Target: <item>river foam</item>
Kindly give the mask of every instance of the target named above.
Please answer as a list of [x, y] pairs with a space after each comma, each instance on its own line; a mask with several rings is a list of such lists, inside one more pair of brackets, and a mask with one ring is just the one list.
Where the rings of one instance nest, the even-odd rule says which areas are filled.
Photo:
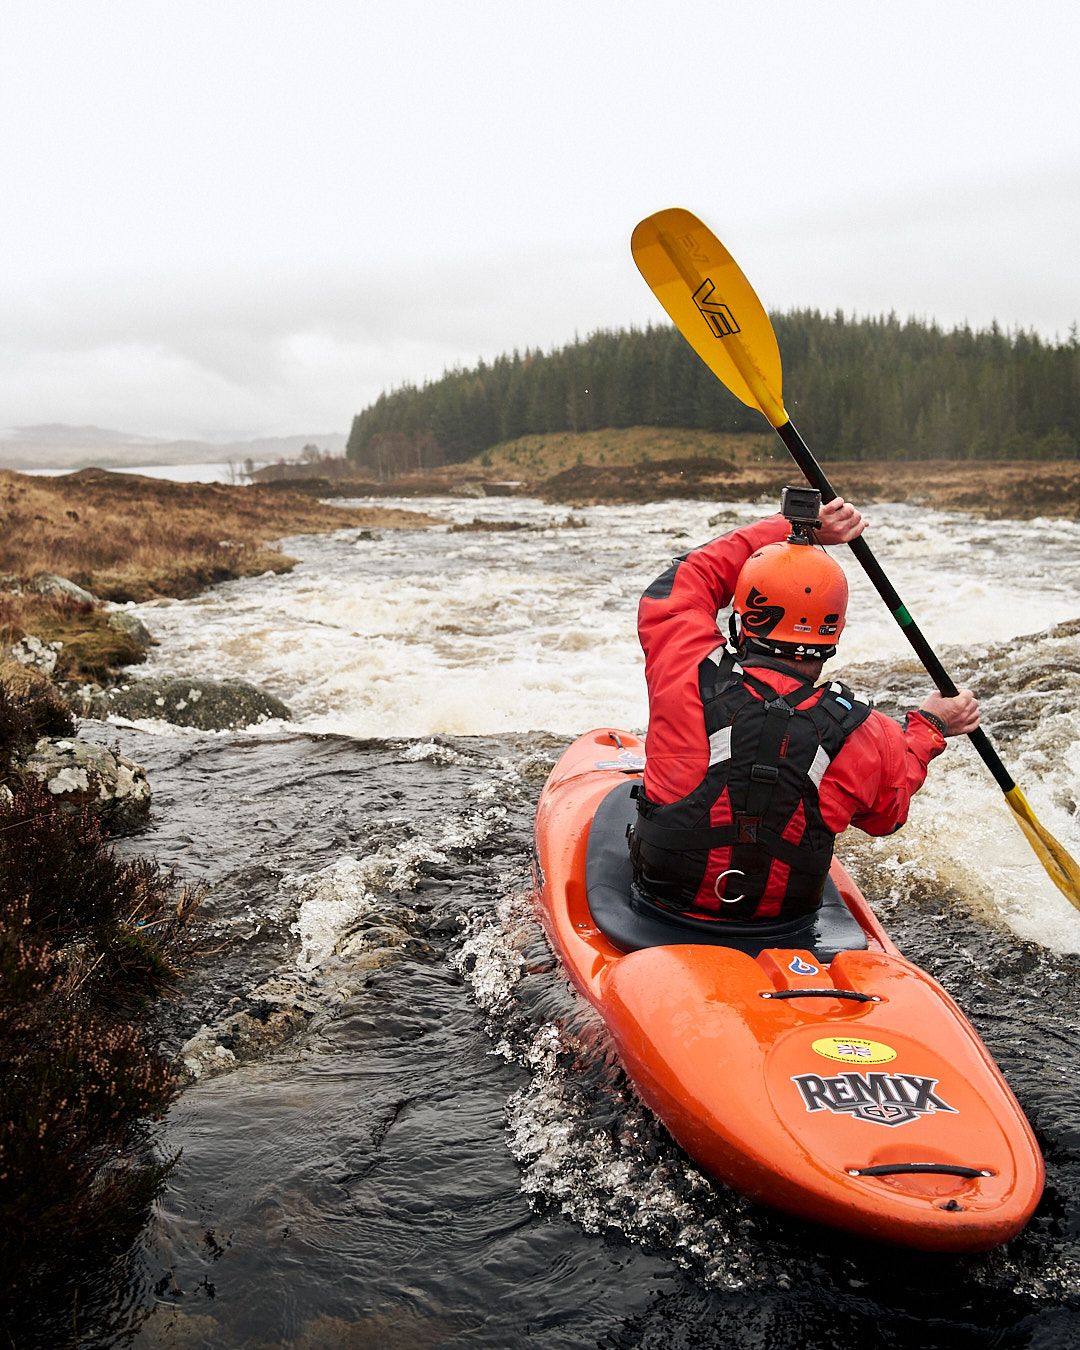
[[[293, 573], [230, 582], [191, 600], [160, 602], [134, 609], [160, 639], [144, 672], [250, 678], [286, 701], [300, 731], [373, 738], [549, 732], [567, 738], [595, 725], [643, 729], [648, 708], [634, 620], [638, 596], [673, 556], [768, 511], [766, 504], [678, 502], [593, 507], [573, 512], [528, 499], [431, 499], [402, 502], [440, 517], [446, 525], [427, 530], [351, 531], [292, 539], [285, 546], [302, 559]], [[869, 540], [934, 647], [947, 646], [984, 702], [987, 726], [1040, 818], [1074, 855], [1080, 855], [1080, 688], [1061, 686], [1061, 672], [1080, 671], [1080, 635], [1031, 637], [1080, 615], [1080, 525], [1069, 521], [993, 522], [892, 503], [872, 508]], [[903, 833], [874, 847], [877, 862], [927, 872], [1015, 931], [1062, 951], [1080, 950], [1080, 919], [1049, 881], [1009, 814], [998, 789], [965, 743], [958, 743], [934, 766]], [[845, 550], [837, 550], [852, 585], [849, 625], [833, 672], [894, 702], [897, 714], [917, 703], [930, 687], [895, 624]]]

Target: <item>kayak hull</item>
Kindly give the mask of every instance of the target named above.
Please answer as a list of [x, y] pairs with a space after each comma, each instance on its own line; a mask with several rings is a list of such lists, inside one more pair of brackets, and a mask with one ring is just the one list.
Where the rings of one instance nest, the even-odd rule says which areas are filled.
[[767, 1204], [879, 1240], [931, 1250], [976, 1251], [994, 1247], [1019, 1233], [1039, 1201], [1044, 1179], [1042, 1158], [1028, 1122], [985, 1047], [954, 1001], [931, 977], [900, 955], [841, 865], [834, 862], [832, 879], [859, 929], [858, 948], [820, 955], [810, 947], [768, 947], [753, 954], [676, 930], [673, 941], [628, 951], [603, 935], [589, 906], [585, 875], [590, 829], [600, 804], [619, 782], [639, 778], [643, 744], [627, 732], [586, 733], [567, 750], [542, 791], [536, 819], [537, 905], [544, 927], [571, 980], [602, 1015], [636, 1090], [695, 1162], [708, 1174]]

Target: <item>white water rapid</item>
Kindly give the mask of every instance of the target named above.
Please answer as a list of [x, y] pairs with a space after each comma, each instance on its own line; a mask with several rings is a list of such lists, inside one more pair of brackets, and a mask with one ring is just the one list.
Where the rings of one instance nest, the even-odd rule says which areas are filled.
[[[769, 506], [672, 502], [569, 510], [532, 500], [431, 498], [367, 503], [424, 510], [445, 520], [446, 526], [414, 531], [350, 531], [287, 540], [284, 548], [302, 560], [293, 573], [228, 583], [189, 601], [162, 601], [135, 609], [161, 642], [140, 672], [244, 678], [260, 684], [289, 704], [297, 729], [379, 739], [539, 731], [571, 736], [596, 725], [643, 729], [647, 707], [634, 619], [639, 594], [675, 554], [768, 512]], [[869, 540], [930, 643], [984, 655], [985, 680], [970, 679], [987, 705], [986, 727], [995, 740], [995, 695], [1002, 683], [1010, 642], [1080, 616], [1080, 524], [1068, 521], [989, 522], [902, 505], [872, 507]], [[966, 743], [959, 743], [934, 766], [903, 833], [867, 847], [880, 874], [895, 876], [898, 891], [913, 874], [952, 886], [1016, 932], [1059, 950], [1080, 950], [1080, 917], [1056, 891], [1015, 826], [996, 786]], [[1030, 733], [1001, 753], [1044, 824], [1080, 857], [1080, 714], [1074, 699], [1034, 689], [1039, 711]], [[840, 549], [853, 588], [848, 626], [834, 671], [873, 694], [895, 693], [901, 707], [913, 705], [930, 680], [911, 674], [911, 652], [854, 561]], [[1015, 644], [1019, 652], [1039, 651], [1043, 667], [1079, 671], [1080, 638], [1074, 636]]]

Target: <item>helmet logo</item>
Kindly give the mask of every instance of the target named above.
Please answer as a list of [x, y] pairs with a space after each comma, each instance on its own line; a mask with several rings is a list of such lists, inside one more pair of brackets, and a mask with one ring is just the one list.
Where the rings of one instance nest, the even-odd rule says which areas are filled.
[[763, 637], [771, 633], [784, 616], [783, 606], [771, 606], [767, 604], [768, 597], [752, 585], [747, 598], [747, 607], [741, 615], [742, 623], [745, 630], [754, 636]]

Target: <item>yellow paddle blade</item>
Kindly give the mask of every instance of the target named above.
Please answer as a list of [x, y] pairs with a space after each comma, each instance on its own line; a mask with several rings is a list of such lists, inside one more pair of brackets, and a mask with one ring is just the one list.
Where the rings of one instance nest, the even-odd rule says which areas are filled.
[[1080, 867], [1060, 842], [1041, 825], [1021, 789], [1015, 786], [1004, 794], [1017, 822], [1054, 883], [1075, 908], [1080, 909]]
[[764, 307], [739, 267], [724, 246], [696, 216], [681, 208], [670, 208], [648, 217], [635, 228], [631, 243], [633, 257], [644, 278], [680, 332], [723, 384], [744, 403], [761, 411], [774, 428], [790, 420], [783, 406], [781, 361], [775, 334]]

